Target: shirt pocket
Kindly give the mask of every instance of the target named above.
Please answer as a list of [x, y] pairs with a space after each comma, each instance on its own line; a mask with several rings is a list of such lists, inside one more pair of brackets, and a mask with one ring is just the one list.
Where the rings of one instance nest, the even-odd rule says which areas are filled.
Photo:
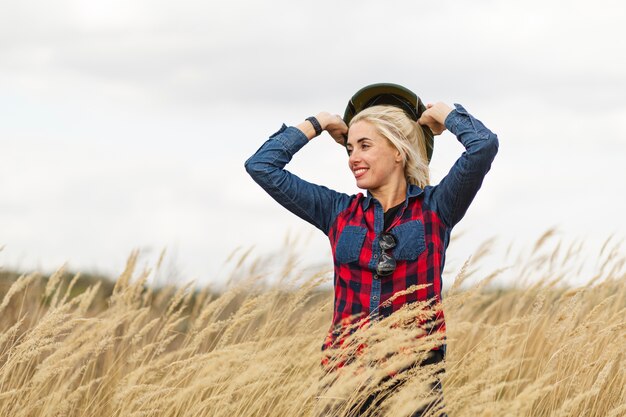
[[359, 226], [345, 226], [342, 231], [337, 243], [335, 251], [335, 258], [340, 263], [349, 263], [358, 261], [363, 243], [366, 235], [367, 229]]
[[419, 255], [425, 251], [426, 247], [425, 241], [424, 224], [419, 220], [414, 220], [398, 225], [389, 231], [396, 237], [397, 245], [393, 250], [393, 255], [396, 260], [415, 260]]

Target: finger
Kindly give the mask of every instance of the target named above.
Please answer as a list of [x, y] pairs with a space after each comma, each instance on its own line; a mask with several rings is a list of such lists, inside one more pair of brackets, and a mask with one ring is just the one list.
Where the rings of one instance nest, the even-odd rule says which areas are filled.
[[432, 103], [428, 103], [427, 106], [428, 110], [429, 109], [434, 106], [433, 105]]

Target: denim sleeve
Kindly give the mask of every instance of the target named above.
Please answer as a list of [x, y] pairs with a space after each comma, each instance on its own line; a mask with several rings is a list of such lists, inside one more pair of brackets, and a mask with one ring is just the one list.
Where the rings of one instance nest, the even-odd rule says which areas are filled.
[[273, 198], [284, 207], [301, 218], [315, 226], [327, 234], [333, 221], [340, 212], [348, 206], [351, 196], [306, 181], [284, 169], [295, 153], [303, 147], [308, 141], [307, 137], [298, 129], [294, 127], [288, 127], [283, 124], [280, 130], [273, 135], [258, 149], [256, 153], [245, 162], [245, 168], [254, 180]]
[[482, 184], [483, 179], [489, 170], [497, 152], [499, 144], [497, 136], [471, 115], [459, 104], [455, 104], [455, 108], [447, 117], [445, 121], [446, 128], [452, 132], [462, 144], [466, 150], [455, 163], [449, 172], [438, 185], [432, 188], [431, 197], [431, 202], [446, 225], [451, 228], [461, 220]]

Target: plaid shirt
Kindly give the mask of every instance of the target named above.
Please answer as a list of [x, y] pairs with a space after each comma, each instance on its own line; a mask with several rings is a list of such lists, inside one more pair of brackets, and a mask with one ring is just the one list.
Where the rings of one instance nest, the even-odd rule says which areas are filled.
[[[460, 221], [480, 187], [498, 150], [498, 137], [456, 103], [455, 108], [445, 120], [446, 128], [455, 134], [466, 150], [439, 184], [422, 189], [414, 185], [408, 185], [406, 199], [388, 230], [396, 237], [397, 245], [391, 252], [397, 263], [395, 271], [389, 276], [380, 277], [374, 272], [381, 252], [378, 240], [384, 228], [384, 213], [381, 204], [369, 194], [346, 195], [303, 180], [283, 169], [295, 153], [308, 143], [308, 139], [299, 129], [283, 125], [245, 164], [247, 171], [276, 201], [295, 214], [323, 231], [329, 238], [334, 259], [334, 310], [332, 326], [321, 350], [340, 345], [343, 341], [339, 336], [347, 326], [362, 318], [373, 320], [389, 315], [405, 304], [417, 301], [430, 301], [436, 303], [441, 300], [441, 278], [445, 260], [445, 251], [448, 245], [452, 228]], [[445, 332], [443, 313], [439, 308], [429, 330]], [[389, 301], [394, 295], [413, 286], [427, 286]]]

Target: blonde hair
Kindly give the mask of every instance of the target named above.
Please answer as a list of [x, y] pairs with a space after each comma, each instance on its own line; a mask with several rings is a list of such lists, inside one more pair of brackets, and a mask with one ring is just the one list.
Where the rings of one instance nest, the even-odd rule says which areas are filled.
[[377, 105], [365, 109], [357, 114], [350, 122], [350, 126], [359, 121], [366, 121], [372, 124], [379, 134], [388, 140], [400, 153], [403, 159], [404, 172], [407, 182], [423, 188], [429, 184], [429, 171], [426, 147], [426, 138], [421, 125], [409, 118], [403, 110], [395, 106], [383, 105]]

